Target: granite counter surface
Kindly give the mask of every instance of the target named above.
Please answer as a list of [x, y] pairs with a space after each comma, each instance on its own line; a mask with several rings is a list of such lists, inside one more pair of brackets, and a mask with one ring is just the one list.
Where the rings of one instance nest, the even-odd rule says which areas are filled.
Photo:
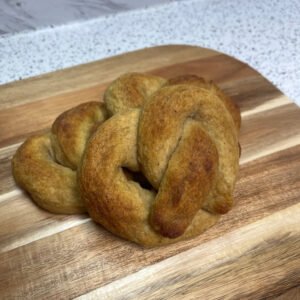
[[105, 15], [89, 20], [84, 20], [63, 25], [11, 34], [0, 35], [0, 80], [1, 84], [100, 59], [141, 48], [166, 44], [185, 44], [211, 48], [233, 56], [247, 63], [261, 73], [293, 100], [300, 106], [300, 2], [296, 0], [274, 1], [202, 0], [187, 0], [176, 2], [171, 2], [146, 8], [142, 8]]

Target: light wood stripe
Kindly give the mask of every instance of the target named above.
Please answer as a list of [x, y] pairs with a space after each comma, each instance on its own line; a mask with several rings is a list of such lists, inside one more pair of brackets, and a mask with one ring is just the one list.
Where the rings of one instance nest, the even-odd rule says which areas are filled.
[[4, 159], [13, 154], [22, 143], [23, 142], [18, 142], [20, 143], [14, 143], [14, 144], [3, 147], [0, 148], [0, 160], [3, 159]]
[[[260, 274], [250, 273], [249, 269], [257, 270], [257, 263], [265, 263], [265, 265], [273, 264], [273, 272], [282, 267], [284, 257], [289, 253], [298, 253], [292, 262], [289, 262], [289, 267], [300, 275], [300, 217], [300, 203], [262, 219], [216, 239], [153, 265], [82, 296], [76, 299], [143, 299], [165, 299], [172, 296], [172, 299], [182, 299], [183, 292], [189, 289], [189, 300], [200, 296], [204, 299], [219, 299], [220, 294], [225, 299], [233, 294], [239, 295], [240, 299], [255, 292], [256, 286], [248, 283], [254, 280], [258, 280], [270, 271], [263, 267]], [[271, 284], [276, 285], [290, 271], [286, 272], [277, 276], [268, 275], [268, 281], [261, 281], [261, 288]], [[274, 236], [279, 242], [283, 241], [288, 237], [294, 247], [293, 252], [289, 249], [290, 243], [286, 243], [279, 247], [266, 246], [274, 244]], [[240, 276], [248, 279], [243, 281], [237, 281], [233, 279]], [[263, 262], [260, 255], [271, 260]], [[179, 275], [175, 270], [180, 270]]]
[[240, 159], [240, 164], [244, 164], [249, 162], [272, 154], [281, 151], [295, 146], [300, 144], [300, 133], [297, 135], [295, 135], [286, 139], [278, 141], [275, 143], [268, 145], [264, 148], [259, 151], [260, 152], [255, 152], [248, 155], [245, 157], [242, 153], [242, 155]]
[[291, 102], [289, 98], [283, 95], [272, 99], [271, 98], [268, 102], [262, 103], [262, 104], [245, 111], [244, 111], [241, 113], [242, 117], [243, 118], [254, 114], [263, 112], [274, 108], [282, 106], [288, 104], [292, 103]]
[[5, 242], [0, 244], [0, 253], [6, 252], [29, 244], [41, 239], [51, 236], [64, 231], [70, 229], [88, 222], [92, 222], [90, 218], [87, 217], [82, 219], [82, 218], [75, 220], [68, 220], [61, 222], [54, 222], [47, 226], [36, 229], [38, 230], [26, 232], [17, 239], [12, 239], [12, 241], [9, 240]]
[[4, 202], [5, 201], [10, 200], [16, 197], [17, 196], [21, 195], [23, 193], [19, 188], [15, 186], [15, 190], [13, 190], [9, 192], [5, 193], [1, 195], [0, 196], [0, 203]]
[[300, 126], [295, 125], [300, 121], [300, 110], [293, 104], [286, 104], [288, 105], [283, 105], [267, 110], [248, 115], [243, 117], [240, 138], [240, 142], [242, 150], [242, 155], [240, 161], [243, 163], [262, 157], [293, 146], [299, 144]]
[[49, 213], [39, 208], [23, 191], [16, 187], [16, 189], [0, 196], [0, 253], [7, 251], [35, 242], [36, 240], [51, 236], [68, 229], [78, 226], [87, 222], [91, 221], [87, 214], [77, 215], [57, 215]]

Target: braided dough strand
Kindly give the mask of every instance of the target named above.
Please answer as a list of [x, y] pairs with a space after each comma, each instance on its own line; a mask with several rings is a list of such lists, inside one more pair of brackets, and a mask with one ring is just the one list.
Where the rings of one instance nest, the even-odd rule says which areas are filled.
[[[111, 114], [116, 114], [101, 126], [88, 143], [79, 173], [79, 182], [81, 194], [93, 219], [117, 235], [141, 244], [151, 246], [169, 243], [197, 235], [214, 224], [222, 213], [226, 213], [233, 205], [232, 194], [238, 170], [239, 150], [238, 137], [241, 119], [238, 107], [214, 84], [196, 76], [187, 75], [167, 80], [142, 74], [125, 74], [114, 81], [105, 94], [105, 102]], [[145, 188], [134, 179], [130, 172], [140, 172], [149, 180], [150, 189]], [[132, 107], [139, 108], [132, 111]]]
[[96, 102], [95, 101], [83, 103], [61, 114], [55, 121], [52, 126], [51, 131], [52, 135], [51, 136], [52, 144], [54, 148], [55, 159], [60, 163], [73, 169], [76, 170], [85, 149], [86, 143], [90, 136], [97, 126], [98, 126], [107, 119], [108, 115], [104, 103]]
[[[218, 160], [218, 166], [215, 183], [211, 182], [210, 185], [214, 187], [210, 192], [213, 196], [209, 197], [210, 201], [207, 205], [208, 210], [215, 213], [225, 213], [232, 207], [232, 194], [238, 170], [238, 164], [239, 154], [237, 130], [232, 117], [221, 99], [215, 94], [214, 90], [210, 90], [193, 85], [181, 84], [161, 88], [152, 98], [147, 101], [141, 114], [138, 132], [138, 158], [144, 174], [154, 187], [158, 188], [163, 176], [166, 172], [170, 160], [178, 145], [184, 131], [184, 128], [191, 120], [197, 123], [199, 127], [206, 135], [206, 140], [199, 149], [190, 147], [189, 155], [195, 161], [203, 155], [206, 157], [204, 145], [210, 148], [210, 155], [215, 147], [217, 151], [213, 157], [207, 157], [207, 161], [203, 160], [203, 167], [213, 167]], [[204, 181], [200, 180], [198, 184], [203, 185]]]
[[80, 199], [76, 182], [76, 172], [55, 162], [53, 150], [51, 143], [50, 134], [44, 134], [31, 137], [26, 140], [17, 151], [12, 160], [13, 174], [16, 181], [21, 187], [29, 193], [34, 201], [42, 208], [53, 213], [62, 213], [66, 214], [81, 213], [86, 211], [84, 203]]
[[137, 156], [137, 128], [139, 120], [140, 110], [131, 110], [126, 112], [115, 115], [99, 127], [89, 142], [80, 167], [78, 171], [78, 181], [82, 197], [86, 204], [89, 213], [94, 220], [102, 225], [113, 233], [124, 238], [146, 246], [153, 246], [172, 243], [183, 239], [190, 238], [199, 234], [217, 222], [219, 216], [210, 213], [203, 210], [198, 210], [191, 223], [184, 233], [179, 237], [166, 237], [155, 231], [149, 222], [149, 216], [156, 194], [155, 190], [148, 190], [142, 187], [136, 182], [128, 179], [122, 168], [126, 168], [134, 172], [139, 172], [139, 167]]
[[103, 122], [107, 117], [107, 113], [103, 103], [92, 102], [88, 102], [79, 105], [63, 113], [55, 120], [51, 132], [43, 135], [39, 135], [28, 138], [25, 142], [18, 150], [14, 156], [12, 162], [13, 175], [17, 183], [30, 194], [33, 200], [41, 207], [51, 212], [65, 214], [82, 213], [86, 211], [85, 205], [80, 197], [77, 183], [76, 172], [77, 167], [81, 159], [87, 141], [97, 126]]

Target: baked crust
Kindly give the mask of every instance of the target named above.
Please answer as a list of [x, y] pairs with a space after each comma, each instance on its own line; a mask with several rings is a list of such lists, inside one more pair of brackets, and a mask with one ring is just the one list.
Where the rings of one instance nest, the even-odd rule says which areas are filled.
[[[78, 174], [78, 182], [82, 198], [84, 199], [89, 213], [93, 220], [103, 226], [111, 232], [121, 237], [139, 244], [149, 247], [173, 243], [184, 239], [191, 238], [198, 235], [216, 223], [219, 218], [219, 214], [213, 214], [201, 209], [198, 210], [191, 223], [183, 234], [175, 239], [175, 235], [169, 237], [156, 231], [149, 222], [149, 214], [157, 193], [153, 190], [149, 190], [142, 187], [137, 182], [128, 179], [122, 168], [125, 167], [133, 172], [139, 172], [139, 164], [137, 158], [137, 128], [140, 112], [139, 110], [131, 110], [113, 116], [98, 128], [96, 132], [90, 140], [86, 149]], [[101, 168], [96, 167], [101, 163]]]
[[12, 169], [15, 180], [23, 189], [27, 191], [35, 202], [41, 207], [53, 213], [72, 214], [85, 212], [86, 208], [79, 194], [76, 177], [76, 170], [84, 150], [87, 141], [97, 126], [103, 122], [107, 117], [107, 113], [103, 103], [93, 102], [88, 102], [79, 105], [61, 114], [55, 121], [50, 132], [46, 134], [29, 137], [16, 152], [12, 160]]
[[93, 220], [118, 236], [145, 246], [155, 246], [172, 243], [197, 236], [217, 222], [221, 214], [227, 213], [233, 206], [233, 191], [238, 172], [240, 148], [238, 138], [241, 121], [239, 108], [212, 82], [193, 75], [185, 75], [167, 80], [157, 76], [135, 73], [129, 73], [121, 76], [110, 85], [104, 95], [104, 103], [92, 102], [84, 103], [63, 113], [55, 120], [49, 133], [30, 137], [18, 150], [12, 160], [13, 174], [17, 183], [30, 194], [33, 200], [41, 207], [51, 212], [68, 214], [88, 211]]
[[81, 213], [86, 211], [85, 205], [79, 196], [78, 189], [76, 182], [76, 172], [70, 168], [62, 166], [55, 161], [53, 150], [51, 143], [50, 133], [47, 134], [32, 136], [25, 141], [17, 151], [13, 158], [12, 163], [13, 175], [18, 185], [28, 192], [37, 205], [46, 210], [53, 213], [61, 213], [66, 214]]
[[[153, 86], [149, 95], [144, 94], [144, 99], [136, 105], [137, 109], [123, 109], [99, 127], [88, 143], [78, 175], [78, 181], [82, 198], [86, 203], [89, 213], [93, 219], [115, 234], [127, 239], [146, 246], [152, 246], [171, 243], [197, 235], [216, 223], [221, 214], [228, 212], [232, 208], [233, 202], [232, 196], [238, 170], [239, 152], [238, 136], [240, 124], [240, 114], [238, 108], [212, 83], [198, 77], [189, 75], [172, 79], [159, 86]], [[105, 96], [106, 106], [110, 106], [111, 99], [115, 107], [120, 107], [118, 100], [126, 107], [125, 99], [132, 103], [130, 97], [135, 94], [130, 92], [125, 98], [122, 76], [119, 83], [118, 79], [107, 89], [111, 92]], [[125, 174], [124, 168], [133, 172], [142, 172], [154, 189], [146, 189]], [[126, 78], [126, 85], [131, 77], [130, 73]], [[122, 94], [121, 100], [115, 96]], [[108, 95], [115, 95], [112, 99]]]

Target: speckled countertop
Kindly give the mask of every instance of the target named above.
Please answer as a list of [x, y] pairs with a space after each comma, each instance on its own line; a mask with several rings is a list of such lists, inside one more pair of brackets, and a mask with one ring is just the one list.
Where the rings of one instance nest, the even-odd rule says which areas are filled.
[[211, 48], [231, 55], [247, 63], [260, 72], [282, 90], [282, 91], [300, 106], [300, 2], [296, 0], [265, 0], [261, 1], [249, 0], [245, 1], [231, 0], [187, 0], [178, 2], [172, 2], [156, 6], [101, 16], [97, 18], [43, 29], [0, 36], [0, 84], [95, 60], [137, 49], [156, 45], [169, 44], [188, 44]]

